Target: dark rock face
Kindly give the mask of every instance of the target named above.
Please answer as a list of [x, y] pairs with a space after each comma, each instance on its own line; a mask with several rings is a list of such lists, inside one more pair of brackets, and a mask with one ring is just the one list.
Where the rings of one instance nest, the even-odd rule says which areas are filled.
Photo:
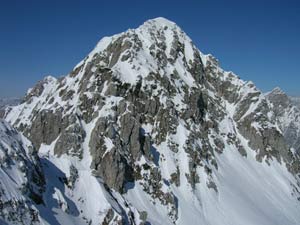
[[59, 111], [54, 113], [51, 111], [44, 110], [36, 114], [36, 116], [33, 120], [31, 127], [27, 130], [25, 130], [25, 134], [30, 138], [36, 148], [39, 149], [40, 145], [43, 143], [50, 145], [58, 136], [61, 132], [63, 128], [67, 127], [67, 121], [62, 118], [62, 113]]
[[5, 111], [6, 110], [2, 109], [0, 111], [0, 118], [2, 119], [5, 115]]
[[97, 174], [95, 175], [99, 175], [105, 182], [109, 187], [121, 192], [121, 193], [124, 192], [124, 184], [128, 182], [134, 182], [133, 174], [133, 170], [128, 164], [127, 160], [116, 150], [113, 150], [104, 155], [104, 156], [99, 166], [99, 169], [97, 166]]
[[54, 148], [54, 152], [57, 156], [61, 156], [62, 154], [66, 154], [79, 157], [80, 158], [82, 158], [82, 153], [83, 155], [82, 148], [82, 144], [85, 138], [85, 132], [81, 126], [76, 123], [71, 125], [62, 132], [59, 137], [56, 143]]

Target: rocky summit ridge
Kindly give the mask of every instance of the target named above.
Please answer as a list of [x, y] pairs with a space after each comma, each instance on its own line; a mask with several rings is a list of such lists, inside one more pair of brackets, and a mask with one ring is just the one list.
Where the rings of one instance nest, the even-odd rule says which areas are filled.
[[21, 99], [16, 97], [14, 98], [0, 98], [0, 118], [3, 118], [4, 114], [5, 114], [6, 108], [17, 105], [21, 102]]
[[299, 109], [300, 109], [300, 97], [293, 96], [289, 96], [289, 98], [294, 105]]
[[[205, 55], [199, 51], [188, 36], [174, 23], [162, 17], [147, 21], [139, 27], [101, 40], [86, 58], [81, 61], [68, 75], [60, 79], [48, 76], [29, 91], [21, 104], [6, 111], [5, 119], [30, 140], [41, 161], [44, 179], [40, 195], [43, 203], [34, 203], [39, 221], [32, 220], [32, 224], [174, 224], [224, 224], [299, 224], [300, 194], [299, 176], [300, 170], [299, 156], [287, 143], [278, 122], [274, 104], [250, 82], [245, 82], [231, 72], [224, 71], [219, 65], [218, 60], [211, 55]], [[14, 219], [4, 217], [7, 224], [17, 224]]]
[[297, 105], [286, 93], [279, 88], [275, 88], [270, 92], [266, 94], [267, 99], [269, 100], [272, 105], [274, 109], [274, 116], [282, 132], [288, 145], [295, 151], [299, 154], [300, 152], [300, 111]]

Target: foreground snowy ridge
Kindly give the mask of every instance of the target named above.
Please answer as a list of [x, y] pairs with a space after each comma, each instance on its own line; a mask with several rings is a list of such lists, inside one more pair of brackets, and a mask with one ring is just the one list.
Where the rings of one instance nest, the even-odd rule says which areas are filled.
[[[76, 66], [70, 74], [61, 79], [47, 77], [28, 92], [23, 103], [7, 111], [4, 118], [32, 142], [32, 149], [37, 149], [39, 156], [36, 160], [37, 170], [43, 174], [38, 185], [39, 201], [35, 201], [21, 192], [17, 192], [19, 197], [27, 200], [36, 211], [32, 224], [111, 224], [158, 224], [253, 225], [295, 225], [300, 223], [300, 192], [299, 177], [300, 169], [299, 156], [296, 151], [290, 150], [277, 117], [275, 105], [259, 91], [252, 82], [244, 82], [231, 72], [224, 71], [213, 56], [202, 54], [193, 44], [191, 39], [174, 23], [162, 17], [147, 21], [136, 29], [131, 29], [123, 33], [103, 38], [86, 58]], [[20, 224], [15, 218], [0, 214], [3, 221], [8, 224]], [[8, 212], [15, 213], [16, 207], [10, 207]], [[4, 196], [12, 194], [7, 189]]]

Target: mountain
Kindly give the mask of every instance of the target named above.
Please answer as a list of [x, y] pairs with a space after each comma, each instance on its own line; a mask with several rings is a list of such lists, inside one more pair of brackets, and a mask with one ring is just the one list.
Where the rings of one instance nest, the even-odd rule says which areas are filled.
[[285, 93], [279, 88], [275, 88], [275, 89], [265, 95], [273, 106], [274, 111], [274, 116], [277, 121], [280, 128], [284, 135], [285, 139], [289, 146], [294, 149], [298, 153], [300, 153], [300, 110], [292, 99]]
[[3, 118], [5, 113], [5, 109], [8, 107], [18, 105], [21, 101], [21, 99], [19, 98], [0, 98], [0, 118]]
[[0, 98], [0, 108], [2, 109], [7, 106], [13, 106], [18, 105], [21, 101], [21, 99], [19, 98]]
[[5, 119], [26, 136], [38, 152], [45, 179], [42, 206], [40, 216], [47, 224], [153, 224], [189, 224], [234, 225], [238, 224], [293, 225], [300, 223], [300, 166], [299, 155], [290, 149], [274, 116], [275, 106], [250, 82], [245, 82], [233, 73], [224, 71], [214, 56], [201, 53], [179, 26], [163, 17], [147, 21], [139, 27], [101, 40], [88, 56], [81, 61], [68, 75], [61, 79], [47, 77], [28, 92], [23, 103], [10, 109]]
[[290, 101], [299, 109], [300, 109], [300, 97], [290, 96], [289, 97]]

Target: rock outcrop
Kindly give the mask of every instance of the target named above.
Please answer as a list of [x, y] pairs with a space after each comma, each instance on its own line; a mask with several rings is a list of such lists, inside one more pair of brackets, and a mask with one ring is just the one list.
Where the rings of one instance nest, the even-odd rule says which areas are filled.
[[300, 152], [300, 111], [296, 105], [292, 101], [280, 88], [276, 88], [265, 95], [273, 106], [274, 118], [277, 122], [280, 129], [281, 129], [285, 139], [288, 146], [292, 148], [299, 154]]
[[40, 162], [35, 149], [31, 146], [30, 142], [4, 121], [0, 119], [0, 210], [0, 218], [6, 221], [10, 224], [40, 224], [41, 222], [40, 214], [34, 204], [43, 204], [43, 193], [45, 189], [45, 182], [43, 173]]

